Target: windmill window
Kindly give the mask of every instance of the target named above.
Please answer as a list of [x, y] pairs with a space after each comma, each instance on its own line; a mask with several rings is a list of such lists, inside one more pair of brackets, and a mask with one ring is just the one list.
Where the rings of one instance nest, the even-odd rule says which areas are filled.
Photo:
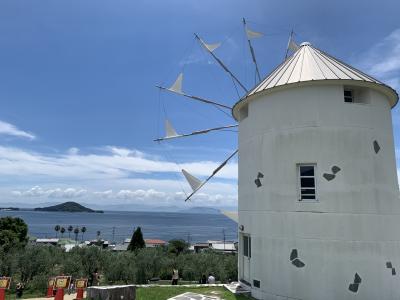
[[369, 89], [360, 87], [352, 87], [344, 86], [343, 92], [344, 98], [344, 102], [346, 103], [365, 104], [369, 104], [371, 101], [371, 97]]
[[352, 103], [354, 102], [354, 98], [353, 91], [351, 90], [344, 90], [344, 102], [348, 103]]
[[251, 255], [251, 237], [247, 235], [243, 235], [243, 256], [249, 257], [250, 259]]
[[311, 201], [316, 201], [316, 180], [315, 176], [316, 166], [315, 164], [299, 164], [297, 170], [298, 168], [298, 173], [299, 195], [299, 201], [304, 201], [302, 200]]

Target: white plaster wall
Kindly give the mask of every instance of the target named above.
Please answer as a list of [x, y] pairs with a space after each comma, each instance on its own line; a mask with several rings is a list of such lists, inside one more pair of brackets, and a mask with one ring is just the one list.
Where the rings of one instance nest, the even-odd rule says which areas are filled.
[[[244, 232], [252, 236], [251, 281], [258, 278], [261, 282], [261, 289], [253, 288], [253, 295], [259, 299], [395, 299], [400, 298], [399, 275], [391, 276], [391, 270], [386, 268], [385, 262], [389, 260], [400, 274], [400, 207], [395, 160], [390, 105], [384, 96], [372, 90], [367, 91], [369, 104], [344, 103], [342, 85], [327, 85], [323, 86], [307, 86], [284, 90], [254, 99], [249, 104], [249, 116], [239, 124], [239, 225], [244, 225]], [[297, 163], [317, 163], [316, 177], [318, 203], [298, 202]], [[300, 259], [306, 264], [304, 268], [295, 268], [288, 259], [293, 248], [298, 250]], [[357, 272], [363, 280], [357, 293], [349, 292], [348, 287]], [[327, 181], [321, 174], [330, 172], [333, 165], [339, 166], [341, 170], [332, 181]], [[258, 172], [263, 172], [262, 187], [257, 188], [254, 182]], [[377, 140], [381, 148], [379, 152], [375, 154], [373, 140]]]

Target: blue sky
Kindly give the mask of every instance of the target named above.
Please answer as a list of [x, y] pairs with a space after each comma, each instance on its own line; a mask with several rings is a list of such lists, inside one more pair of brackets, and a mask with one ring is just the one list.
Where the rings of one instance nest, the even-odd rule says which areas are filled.
[[[264, 33], [264, 37], [253, 42], [262, 75], [266, 75], [283, 59], [289, 32], [294, 28], [296, 42], [310, 41], [317, 47], [400, 89], [400, 25], [397, 14], [400, 9], [399, 1], [258, 1], [238, 0], [200, 1], [104, 0], [69, 1], [39, 0], [33, 1], [1, 0], [0, 8], [0, 203], [24, 202], [30, 204], [76, 200], [86, 203], [108, 206], [118, 204], [133, 209], [141, 205], [182, 205], [183, 191], [190, 192], [190, 188], [178, 172], [181, 167], [203, 179], [237, 147], [237, 135], [233, 132], [215, 133], [157, 145], [152, 140], [163, 133], [162, 122], [167, 116], [179, 133], [232, 123], [232, 119], [211, 107], [188, 101], [184, 98], [158, 91], [154, 86], [158, 83], [170, 87], [180, 72], [184, 72], [184, 91], [231, 105], [239, 99], [230, 79], [195, 42], [193, 32], [198, 33], [207, 43], [224, 42], [215, 52], [250, 89], [254, 84], [254, 73], [240, 20], [245, 16], [251, 29]], [[222, 206], [236, 206], [237, 161], [233, 160], [189, 205]], [[399, 147], [400, 121], [398, 107], [393, 112], [396, 147]]]

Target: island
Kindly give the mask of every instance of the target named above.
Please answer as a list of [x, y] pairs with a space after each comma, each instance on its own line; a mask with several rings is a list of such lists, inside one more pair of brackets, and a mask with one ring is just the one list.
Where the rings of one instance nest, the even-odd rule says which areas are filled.
[[33, 210], [37, 211], [58, 212], [78, 212], [97, 213], [104, 213], [104, 211], [100, 210], [93, 210], [82, 205], [78, 203], [74, 202], [70, 201], [72, 202], [67, 202], [52, 206], [36, 208]]

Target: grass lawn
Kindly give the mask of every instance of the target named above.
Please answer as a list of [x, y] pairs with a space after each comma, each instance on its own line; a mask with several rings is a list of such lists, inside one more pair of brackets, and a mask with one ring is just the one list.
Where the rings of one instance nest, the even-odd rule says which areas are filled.
[[166, 300], [171, 297], [187, 292], [192, 292], [201, 294], [206, 295], [214, 296], [218, 296], [225, 300], [245, 300], [254, 299], [243, 295], [234, 295], [223, 287], [205, 287], [201, 288], [179, 287], [152, 287], [150, 288], [138, 288], [136, 295], [137, 296], [136, 300]]

